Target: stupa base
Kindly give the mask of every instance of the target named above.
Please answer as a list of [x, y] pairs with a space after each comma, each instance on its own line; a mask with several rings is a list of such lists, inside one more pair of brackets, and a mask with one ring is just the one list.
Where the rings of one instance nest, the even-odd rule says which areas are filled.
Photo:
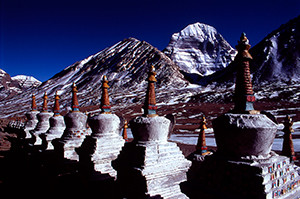
[[184, 199], [188, 197], [181, 192], [179, 184], [184, 181], [186, 181], [186, 173], [192, 162], [186, 160], [179, 148], [175, 143], [167, 142], [159, 142], [140, 142], [126, 143], [117, 160], [113, 161], [113, 167], [118, 171], [118, 177], [117, 181], [120, 185], [123, 196], [129, 198], [138, 196], [141, 198], [146, 197], [155, 197], [159, 196], [166, 199], [174, 198], [179, 199]]
[[216, 154], [209, 156], [202, 162], [194, 161], [191, 171], [189, 171], [188, 176], [189, 180], [184, 186], [191, 198], [200, 197], [204, 195], [207, 195], [212, 198], [262, 198], [266, 199], [277, 198], [289, 198], [296, 195], [300, 196], [300, 177], [298, 173], [300, 168], [289, 162], [289, 157], [279, 156], [272, 151], [268, 157], [249, 156], [238, 160], [230, 160]]

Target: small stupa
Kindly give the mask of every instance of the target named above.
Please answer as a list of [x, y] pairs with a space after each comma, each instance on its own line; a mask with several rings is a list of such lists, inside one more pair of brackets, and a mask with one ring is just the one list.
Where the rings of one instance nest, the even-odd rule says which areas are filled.
[[76, 150], [79, 155], [81, 164], [92, 162], [94, 170], [103, 174], [107, 174], [111, 177], [115, 178], [117, 173], [111, 166], [111, 161], [117, 158], [124, 144], [124, 140], [120, 134], [122, 127], [120, 118], [116, 115], [111, 113], [111, 109], [108, 92], [108, 81], [105, 75], [102, 82], [102, 94], [100, 108], [101, 113], [93, 117], [89, 117], [88, 122], [89, 125], [92, 130], [92, 134], [89, 136], [87, 136], [80, 148]]
[[296, 159], [292, 137], [292, 132], [294, 132], [293, 128], [292, 127], [293, 125], [292, 118], [289, 118], [291, 117], [287, 115], [284, 122], [284, 127], [283, 131], [284, 133], [284, 137], [282, 151], [282, 155], [286, 156], [290, 158], [290, 161], [295, 161]]
[[284, 156], [280, 156], [271, 150], [274, 139], [277, 132], [277, 124], [265, 115], [254, 109], [255, 96], [253, 92], [250, 74], [250, 62], [252, 58], [249, 52], [250, 46], [249, 41], [243, 32], [237, 46], [238, 53], [234, 61], [237, 71], [236, 83], [234, 99], [235, 105], [233, 111], [224, 114], [213, 121], [213, 126], [217, 147], [217, 152], [212, 155], [207, 157], [201, 164], [197, 163], [192, 166], [197, 165], [193, 170], [193, 173], [188, 174], [189, 178], [187, 189], [189, 189], [189, 197], [196, 198], [205, 195], [209, 198], [295, 198], [300, 195], [299, 189], [300, 187], [300, 178], [298, 174], [298, 167], [291, 163], [289, 158]]
[[128, 123], [126, 119], [124, 123], [123, 131], [122, 135], [124, 140], [126, 141], [124, 142], [128, 142], [128, 137], [127, 133]]
[[148, 87], [145, 102], [143, 107], [144, 111], [144, 114], [130, 121], [130, 125], [134, 138], [134, 140], [125, 144], [118, 158], [113, 162], [113, 166], [117, 171], [117, 182], [120, 184], [122, 197], [129, 198], [161, 197], [166, 199], [169, 198], [188, 198], [181, 192], [179, 184], [186, 179], [186, 173], [190, 166], [191, 162], [186, 160], [176, 143], [168, 142], [168, 137], [173, 125], [170, 120], [157, 114], [156, 110], [157, 110], [155, 94], [155, 83], [156, 81], [154, 67], [152, 66], [148, 74]]
[[42, 143], [42, 139], [38, 136], [44, 133], [46, 133], [50, 126], [49, 118], [53, 116], [53, 114], [52, 112], [48, 112], [48, 108], [47, 103], [48, 97], [46, 92], [45, 92], [43, 97], [43, 101], [42, 110], [38, 115], [37, 113], [38, 122], [35, 129], [30, 131], [30, 133], [36, 137], [36, 141], [35, 141], [34, 145], [41, 145]]
[[26, 137], [24, 138], [31, 138], [31, 134], [29, 132], [30, 130], [34, 130], [38, 122], [37, 115], [39, 113], [41, 113], [37, 110], [36, 99], [35, 94], [32, 94], [32, 98], [31, 111], [27, 112], [25, 115], [27, 118], [27, 122], [26, 122], [24, 130], [26, 134]]
[[211, 154], [211, 152], [207, 150], [205, 134], [205, 129], [207, 129], [206, 124], [206, 120], [205, 116], [202, 116], [202, 120], [200, 124], [200, 131], [197, 144], [196, 147], [196, 153], [202, 156], [204, 156], [210, 154]]
[[53, 139], [60, 138], [62, 135], [66, 127], [64, 120], [64, 118], [60, 113], [60, 107], [59, 100], [60, 98], [57, 91], [56, 90], [54, 106], [53, 108], [54, 116], [53, 116], [49, 119], [50, 121], [50, 127], [48, 131], [47, 131], [45, 135], [46, 137], [45, 141], [47, 142], [46, 145], [47, 146], [46, 150], [53, 150], [54, 148], [54, 147], [51, 142]]
[[61, 138], [55, 139], [52, 141], [55, 151], [57, 151], [65, 158], [71, 160], [79, 161], [79, 157], [75, 150], [78, 147], [80, 147], [82, 143], [86, 136], [87, 135], [89, 135], [90, 131], [88, 131], [86, 123], [87, 123], [87, 115], [79, 111], [79, 105], [77, 97], [77, 87], [75, 83], [73, 83], [72, 88], [72, 110], [64, 116], [64, 119], [66, 127], [63, 134]]

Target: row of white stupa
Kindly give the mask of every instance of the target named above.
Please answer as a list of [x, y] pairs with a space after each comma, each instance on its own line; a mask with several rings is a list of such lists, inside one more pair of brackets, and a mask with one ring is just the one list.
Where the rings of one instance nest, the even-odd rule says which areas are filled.
[[[72, 92], [72, 110], [64, 116], [59, 115], [59, 96], [55, 95], [54, 113], [48, 112], [47, 107], [47, 95], [44, 96], [43, 111], [39, 113], [36, 109], [35, 98], [33, 94], [32, 106], [32, 110], [26, 114], [28, 121], [25, 127], [26, 139], [31, 139], [35, 137], [34, 145], [40, 145], [46, 141], [48, 151], [53, 149], [66, 159], [78, 161], [82, 155], [90, 158], [94, 165], [94, 170], [103, 174], [108, 174], [115, 179], [118, 172], [130, 173], [137, 176], [128, 176], [123, 179], [128, 184], [131, 179], [146, 179], [147, 190], [145, 194], [149, 196], [159, 195], [165, 198], [188, 198], [182, 193], [179, 185], [182, 181], [186, 181], [186, 172], [192, 164], [183, 155], [176, 143], [168, 142], [167, 140], [173, 125], [169, 119], [156, 115], [155, 86], [156, 82], [154, 68], [152, 67], [149, 73], [148, 82], [149, 82], [144, 107], [144, 115], [136, 118], [130, 122], [131, 129], [134, 137], [134, 141], [127, 144], [120, 134], [123, 127], [122, 122], [118, 116], [111, 113], [108, 92], [108, 82], [105, 75], [102, 83], [101, 113], [88, 119], [87, 115], [79, 111], [76, 85], [73, 83]], [[146, 182], [142, 182], [132, 181], [134, 185], [125, 190], [127, 196], [133, 193], [138, 194], [136, 190], [131, 190]], [[118, 175], [118, 180], [122, 181], [122, 175]], [[140, 159], [144, 161], [136, 163]], [[115, 161], [114, 166], [111, 161]], [[143, 188], [137, 190], [145, 190]]]

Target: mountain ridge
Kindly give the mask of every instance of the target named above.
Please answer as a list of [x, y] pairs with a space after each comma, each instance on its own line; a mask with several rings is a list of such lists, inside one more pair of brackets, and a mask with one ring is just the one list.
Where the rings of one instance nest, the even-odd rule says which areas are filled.
[[[190, 84], [179, 71], [178, 66], [174, 64], [170, 58], [156, 48], [144, 41], [140, 41], [134, 38], [127, 38], [99, 52], [73, 64], [61, 71], [48, 80], [42, 83], [39, 87], [30, 89], [14, 97], [18, 100], [10, 101], [7, 106], [14, 107], [11, 109], [18, 109], [29, 110], [30, 98], [31, 93], [36, 93], [37, 103], [40, 104], [43, 93], [47, 91], [50, 100], [54, 95], [57, 90], [61, 97], [61, 103], [64, 108], [69, 108], [71, 101], [71, 85], [75, 82], [78, 89], [78, 98], [81, 106], [89, 106], [99, 104], [101, 93], [102, 78], [105, 74], [109, 80], [110, 90], [109, 88], [112, 104], [118, 104], [139, 103], [141, 104], [145, 96], [145, 92], [147, 84], [146, 78], [149, 68], [153, 65], [156, 71], [156, 77], [157, 81], [156, 86], [158, 91], [157, 98], [168, 96], [169, 92], [174, 94], [175, 92], [180, 93], [180, 89], [188, 87]], [[0, 102], [0, 106], [4, 105], [5, 102]], [[53, 101], [49, 100], [51, 105]]]

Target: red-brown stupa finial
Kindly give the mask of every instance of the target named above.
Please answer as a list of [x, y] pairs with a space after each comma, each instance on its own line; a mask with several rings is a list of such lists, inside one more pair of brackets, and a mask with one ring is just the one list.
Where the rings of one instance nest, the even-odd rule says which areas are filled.
[[60, 109], [59, 100], [60, 98], [57, 91], [56, 90], [55, 98], [54, 109], [53, 107], [54, 116], [60, 116]]
[[150, 69], [150, 70], [148, 73], [148, 86], [147, 90], [146, 97], [143, 109], [144, 109], [144, 116], [150, 117], [154, 117], [157, 116], [156, 110], [157, 110], [155, 92], [155, 82], [157, 81], [155, 77], [156, 74], [155, 69], [153, 65]]
[[111, 113], [110, 108], [111, 108], [109, 99], [108, 90], [109, 86], [108, 85], [108, 81], [106, 76], [104, 74], [102, 84], [102, 94], [100, 107], [101, 109], [101, 113], [108, 114], [110, 114]]
[[48, 97], [46, 92], [45, 92], [43, 97], [43, 101], [42, 112], [48, 112], [47, 101]]
[[235, 64], [237, 69], [236, 80], [235, 92], [234, 99], [235, 103], [234, 112], [239, 113], [249, 113], [254, 114], [258, 112], [254, 110], [253, 103], [255, 102], [255, 98], [252, 86], [252, 83], [250, 73], [250, 60], [252, 60], [253, 59], [248, 50], [250, 49], [251, 45], [250, 45], [245, 33], [242, 33], [240, 40], [235, 48], [239, 51], [235, 58]]
[[205, 129], [207, 129], [206, 125], [207, 121], [206, 123], [206, 119], [203, 115], [202, 118], [202, 120], [200, 124], [200, 134], [199, 132], [198, 142], [196, 147], [196, 151], [202, 155], [207, 155], [205, 154], [209, 153], [207, 150], [205, 134]]
[[123, 131], [123, 139], [126, 141], [124, 142], [128, 142], [128, 138], [127, 133], [128, 123], [126, 119], [124, 124]]
[[32, 107], [31, 105], [32, 111], [37, 111], [36, 99], [35, 94], [32, 94]]
[[284, 136], [282, 151], [282, 154], [290, 158], [291, 161], [295, 161], [296, 160], [296, 156], [295, 155], [293, 143], [292, 136], [292, 132], [294, 132], [293, 128], [292, 127], [293, 123], [291, 118], [287, 115], [284, 122], [284, 130], [283, 128]]
[[75, 82], [74, 82], [72, 86], [72, 112], [79, 112], [79, 106], [77, 96], [77, 91], [78, 93], [77, 88]]

